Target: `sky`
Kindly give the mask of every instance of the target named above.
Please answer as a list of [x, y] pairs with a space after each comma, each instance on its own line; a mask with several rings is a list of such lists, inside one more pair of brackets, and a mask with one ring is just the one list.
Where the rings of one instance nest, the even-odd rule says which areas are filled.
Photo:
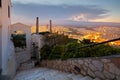
[[74, 23], [85, 22], [109, 22], [120, 23], [120, 9], [119, 11], [120, 5], [119, 6], [120, 0], [12, 0], [12, 23], [20, 22], [26, 24], [34, 25], [35, 23], [36, 17], [39, 17], [40, 21], [40, 23], [45, 25], [48, 24], [50, 19], [56, 24], [62, 24], [69, 23], [67, 24], [74, 22]]

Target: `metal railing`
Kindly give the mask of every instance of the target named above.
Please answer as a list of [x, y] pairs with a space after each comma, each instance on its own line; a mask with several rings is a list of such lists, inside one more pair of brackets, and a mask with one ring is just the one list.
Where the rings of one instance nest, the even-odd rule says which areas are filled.
[[113, 39], [106, 41], [103, 42], [90, 44], [80, 47], [78, 48], [83, 48], [90, 47], [98, 45], [107, 43], [116, 41], [120, 40], [120, 38], [117, 38]]

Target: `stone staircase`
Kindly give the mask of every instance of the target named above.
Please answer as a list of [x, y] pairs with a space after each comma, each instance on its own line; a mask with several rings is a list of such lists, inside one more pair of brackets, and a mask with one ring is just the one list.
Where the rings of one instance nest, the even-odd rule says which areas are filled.
[[13, 80], [96, 80], [94, 79], [93, 79], [88, 76], [84, 76], [79, 74], [79, 75], [72, 74], [68, 73], [66, 73], [59, 71], [51, 69], [45, 68], [34, 68], [34, 69], [22, 71], [17, 73]]
[[2, 70], [1, 68], [0, 71], [0, 80], [10, 80], [10, 77], [5, 75], [3, 75], [1, 74]]
[[38, 61], [35, 60], [29, 60], [25, 62], [20, 64], [20, 67], [19, 65], [18, 71], [29, 70], [35, 67], [35, 63]]

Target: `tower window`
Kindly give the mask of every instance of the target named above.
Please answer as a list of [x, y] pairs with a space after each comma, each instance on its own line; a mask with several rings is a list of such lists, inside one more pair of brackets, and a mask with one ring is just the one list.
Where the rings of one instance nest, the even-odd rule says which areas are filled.
[[10, 6], [8, 6], [8, 16], [10, 19]]
[[0, 0], [0, 8], [2, 5], [2, 0]]

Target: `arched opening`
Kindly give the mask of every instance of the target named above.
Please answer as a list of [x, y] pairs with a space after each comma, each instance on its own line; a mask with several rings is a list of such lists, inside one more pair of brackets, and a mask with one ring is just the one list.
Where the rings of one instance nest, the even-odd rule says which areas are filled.
[[[13, 36], [18, 38], [17, 40], [18, 41], [16, 46], [15, 44], [15, 52], [16, 50], [15, 54], [16, 53], [15, 57], [16, 55], [16, 61], [18, 64], [17, 66], [19, 66], [19, 64], [26, 62], [24, 61], [28, 61], [31, 57], [31, 27], [27, 25], [21, 23], [17, 23], [12, 25], [11, 26], [11, 32], [10, 30], [12, 37], [13, 41], [14, 40]], [[22, 37], [22, 41], [21, 39]], [[20, 40], [19, 38], [20, 37]], [[24, 44], [21, 44], [22, 43]]]
[[17, 52], [18, 51], [22, 51], [26, 50], [26, 33], [24, 31], [18, 30], [13, 32], [12, 31], [11, 37], [15, 47], [15, 51]]

